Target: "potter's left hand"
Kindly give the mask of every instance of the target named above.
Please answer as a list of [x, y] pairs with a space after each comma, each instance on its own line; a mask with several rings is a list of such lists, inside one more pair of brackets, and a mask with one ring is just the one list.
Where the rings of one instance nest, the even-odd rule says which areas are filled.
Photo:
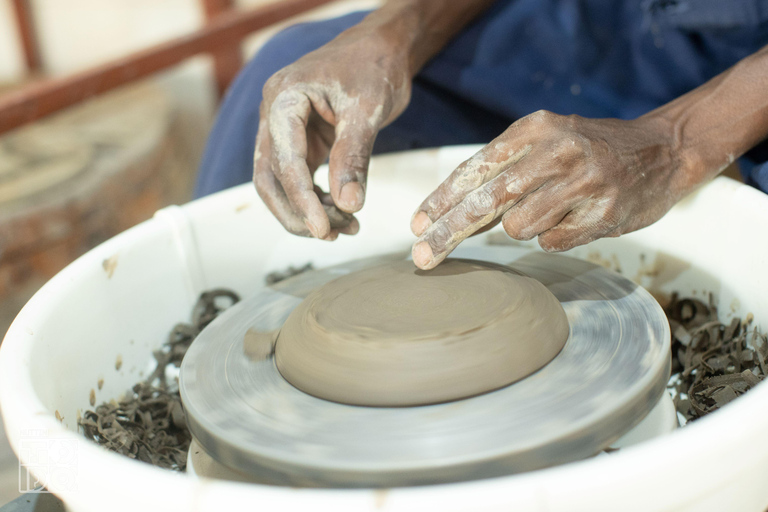
[[588, 119], [575, 116], [561, 116], [545, 111], [539, 111], [515, 122], [502, 134], [455, 170], [419, 207], [412, 220], [411, 229], [419, 237], [413, 248], [413, 261], [422, 269], [434, 268], [461, 242], [472, 234], [501, 222], [508, 236], [520, 240], [529, 240], [538, 236], [539, 243], [545, 251], [563, 251], [602, 237], [614, 237], [647, 226], [662, 217], [689, 189], [680, 156], [675, 150], [671, 124], [652, 115], [629, 121], [614, 119]]
[[413, 248], [413, 260], [419, 268], [428, 269], [437, 265], [464, 239], [501, 221], [506, 232], [515, 239], [528, 240], [538, 236], [539, 243], [546, 251], [563, 251], [602, 237], [615, 237], [644, 227], [658, 220], [681, 198], [703, 183], [709, 181], [746, 152], [768, 137], [768, 45], [697, 88], [635, 120], [587, 119], [576, 116], [562, 116], [540, 111], [521, 119], [479, 152], [461, 165], [422, 204], [411, 221], [412, 231], [419, 237]]

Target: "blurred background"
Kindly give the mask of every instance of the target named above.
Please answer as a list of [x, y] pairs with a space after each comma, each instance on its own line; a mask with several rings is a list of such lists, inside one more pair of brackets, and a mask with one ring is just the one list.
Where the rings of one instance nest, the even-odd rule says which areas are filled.
[[[84, 252], [122, 231], [151, 217], [158, 208], [190, 201], [198, 163], [219, 102], [238, 70], [276, 30], [299, 21], [333, 17], [355, 10], [375, 8], [378, 0], [0, 0], [0, 332], [2, 336], [20, 309], [45, 282]], [[18, 465], [0, 426], [0, 506], [18, 496]]]

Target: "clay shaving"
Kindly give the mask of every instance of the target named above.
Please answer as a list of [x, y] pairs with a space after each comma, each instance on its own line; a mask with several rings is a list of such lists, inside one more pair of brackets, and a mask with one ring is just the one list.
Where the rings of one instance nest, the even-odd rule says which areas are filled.
[[167, 469], [182, 471], [186, 469], [187, 454], [191, 439], [179, 393], [177, 371], [187, 350], [199, 332], [228, 307], [239, 301], [239, 296], [228, 290], [218, 289], [202, 293], [194, 307], [190, 324], [178, 323], [171, 332], [168, 341], [158, 350], [152, 353], [157, 362], [156, 369], [147, 379], [138, 383], [121, 399], [102, 403], [93, 410], [87, 410], [78, 422], [86, 437], [114, 452]]
[[692, 298], [679, 299], [675, 293], [665, 311], [669, 319], [672, 336], [672, 376], [667, 387], [672, 393], [679, 416], [686, 422], [695, 420], [722, 407], [754, 387], [765, 378], [768, 355], [768, 337], [752, 326], [752, 314], [743, 321], [739, 318], [733, 318], [728, 325], [720, 322], [711, 295], [707, 304]]

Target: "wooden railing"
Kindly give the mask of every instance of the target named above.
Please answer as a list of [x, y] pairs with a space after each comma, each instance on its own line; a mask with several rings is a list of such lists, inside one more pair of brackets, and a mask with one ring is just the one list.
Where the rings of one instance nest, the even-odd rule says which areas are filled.
[[[223, 91], [241, 66], [240, 43], [249, 34], [316, 7], [329, 3], [334, 0], [283, 0], [252, 10], [232, 10], [230, 0], [203, 0], [208, 23], [199, 30], [79, 73], [64, 77], [39, 80], [0, 97], [0, 134], [100, 94], [168, 68], [196, 55], [207, 53], [213, 55], [217, 86]], [[16, 10], [20, 37], [29, 41], [21, 44], [25, 54], [25, 61], [32, 71], [34, 66], [40, 67], [40, 58], [35, 40], [31, 16], [26, 0], [13, 0]]]
[[39, 72], [42, 67], [32, 11], [30, 4], [30, 0], [12, 0], [12, 8], [15, 16], [15, 20], [24, 62], [28, 72], [33, 74]]

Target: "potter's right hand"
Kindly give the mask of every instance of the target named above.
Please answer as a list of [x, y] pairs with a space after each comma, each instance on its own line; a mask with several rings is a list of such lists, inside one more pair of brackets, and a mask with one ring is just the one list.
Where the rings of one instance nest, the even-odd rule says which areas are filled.
[[[264, 86], [254, 160], [254, 183], [261, 198], [286, 229], [295, 234], [333, 241], [339, 233], [356, 234], [360, 225], [352, 214], [360, 210], [364, 203], [369, 160], [378, 131], [392, 121], [405, 109], [410, 97], [411, 80], [408, 58], [385, 33], [367, 30], [358, 26], [345, 31], [328, 44], [308, 54], [271, 77]], [[315, 170], [329, 158], [330, 195], [313, 184]]]
[[[333, 241], [339, 233], [354, 234], [360, 227], [354, 215], [364, 204], [368, 164], [374, 141], [379, 130], [394, 120], [406, 107], [410, 98], [412, 78], [427, 61], [445, 46], [458, 31], [490, 6], [494, 0], [388, 0], [359, 24], [345, 31], [329, 43], [278, 72], [265, 83], [254, 160], [254, 182], [261, 198], [286, 229], [295, 234]], [[324, 192], [314, 185], [313, 174], [328, 157], [330, 193]]]

